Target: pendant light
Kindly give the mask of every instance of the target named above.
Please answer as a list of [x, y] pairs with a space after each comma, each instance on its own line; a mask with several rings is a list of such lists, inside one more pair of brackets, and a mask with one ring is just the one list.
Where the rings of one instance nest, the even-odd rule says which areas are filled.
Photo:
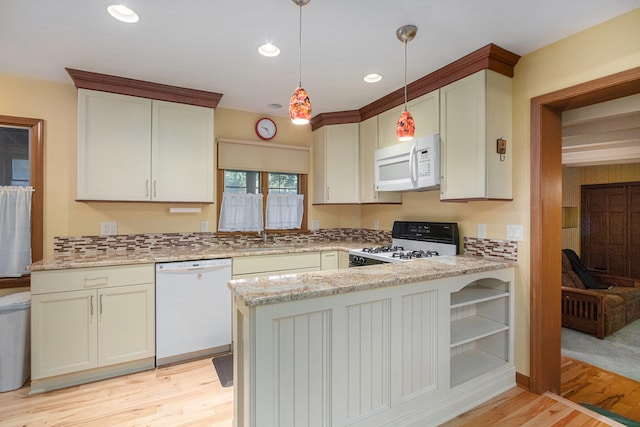
[[302, 58], [301, 36], [302, 32], [302, 7], [308, 4], [311, 0], [292, 0], [295, 4], [299, 6], [299, 85], [291, 97], [289, 104], [289, 112], [292, 123], [300, 125], [307, 124], [310, 122], [312, 106], [309, 97], [306, 91], [302, 86], [301, 80]]
[[415, 123], [413, 117], [407, 109], [407, 43], [413, 40], [417, 32], [417, 27], [413, 25], [406, 25], [397, 29], [396, 35], [399, 40], [404, 43], [404, 60], [404, 109], [397, 122], [396, 127], [396, 131], [399, 141], [408, 141], [413, 139], [415, 132]]

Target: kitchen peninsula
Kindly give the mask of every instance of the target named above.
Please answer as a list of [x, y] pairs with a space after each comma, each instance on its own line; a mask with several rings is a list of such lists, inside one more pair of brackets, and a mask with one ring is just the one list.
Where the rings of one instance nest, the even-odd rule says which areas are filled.
[[513, 302], [514, 262], [467, 256], [443, 256], [396, 264], [386, 264], [340, 270], [235, 280], [228, 283], [234, 298], [234, 330], [235, 426], [437, 425], [516, 385], [513, 363]]

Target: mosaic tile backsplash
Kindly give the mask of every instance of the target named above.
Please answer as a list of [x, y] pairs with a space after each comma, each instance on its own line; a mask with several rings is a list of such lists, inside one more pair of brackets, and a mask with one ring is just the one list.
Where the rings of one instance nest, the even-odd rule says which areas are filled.
[[467, 255], [479, 256], [487, 258], [499, 258], [511, 261], [518, 261], [518, 241], [472, 238], [464, 237], [464, 254]]
[[[255, 246], [263, 243], [263, 237], [257, 233], [221, 234], [207, 232], [199, 233], [160, 233], [102, 236], [76, 236], [54, 237], [54, 255], [65, 255], [85, 253], [108, 253], [113, 252], [120, 253], [130, 251], [150, 251], [164, 249], [171, 247], [182, 249], [196, 249], [209, 246], [227, 245], [242, 246]], [[391, 231], [348, 228], [333, 228], [301, 233], [267, 233], [269, 243], [286, 244], [295, 244], [316, 243], [336, 241], [353, 242], [360, 242], [372, 245], [388, 245], [391, 241]]]

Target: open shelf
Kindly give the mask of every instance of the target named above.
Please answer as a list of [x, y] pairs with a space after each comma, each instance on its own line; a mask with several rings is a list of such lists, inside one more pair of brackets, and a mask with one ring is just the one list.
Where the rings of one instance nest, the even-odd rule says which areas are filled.
[[509, 329], [508, 325], [480, 316], [471, 316], [451, 322], [451, 347], [453, 347], [477, 340]]
[[506, 361], [500, 358], [479, 350], [470, 350], [451, 357], [451, 387], [454, 387], [476, 377], [506, 364]]
[[492, 300], [500, 298], [507, 298], [510, 294], [502, 289], [489, 288], [483, 287], [470, 286], [462, 291], [451, 294], [451, 308], [457, 308], [468, 305]]

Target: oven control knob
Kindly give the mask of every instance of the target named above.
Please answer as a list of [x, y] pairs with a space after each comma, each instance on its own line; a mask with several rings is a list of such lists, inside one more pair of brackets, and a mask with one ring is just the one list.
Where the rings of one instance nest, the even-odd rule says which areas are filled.
[[355, 259], [355, 263], [359, 265], [364, 265], [365, 263], [365, 258], [361, 256], [356, 256]]

